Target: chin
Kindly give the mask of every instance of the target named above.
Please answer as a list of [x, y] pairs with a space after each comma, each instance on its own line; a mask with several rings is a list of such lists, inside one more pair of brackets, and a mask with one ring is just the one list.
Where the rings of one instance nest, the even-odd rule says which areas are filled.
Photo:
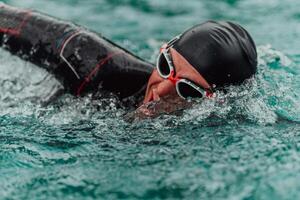
[[133, 112], [126, 115], [126, 120], [131, 122], [132, 121], [137, 121], [145, 119], [154, 118], [158, 117], [162, 115], [178, 115], [182, 114], [183, 109], [184, 110], [192, 107], [192, 103], [185, 100], [176, 95], [168, 95], [170, 96], [165, 96], [160, 98], [160, 100], [152, 101], [143, 104]]

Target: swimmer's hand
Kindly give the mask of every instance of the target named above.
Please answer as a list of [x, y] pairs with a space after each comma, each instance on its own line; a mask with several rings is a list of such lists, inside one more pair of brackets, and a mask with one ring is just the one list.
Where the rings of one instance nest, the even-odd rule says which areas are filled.
[[142, 120], [144, 119], [151, 118], [155, 118], [161, 115], [165, 114], [169, 115], [170, 114], [176, 115], [181, 114], [183, 110], [191, 107], [192, 103], [182, 99], [178, 97], [171, 96], [167, 96], [165, 97], [161, 97], [159, 100], [153, 101], [143, 104], [133, 112], [129, 113], [125, 115], [125, 120], [129, 122]]

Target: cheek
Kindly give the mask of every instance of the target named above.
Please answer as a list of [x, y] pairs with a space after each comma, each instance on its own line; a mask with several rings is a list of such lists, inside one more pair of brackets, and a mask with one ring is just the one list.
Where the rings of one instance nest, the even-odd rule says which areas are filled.
[[157, 85], [157, 91], [160, 96], [170, 95], [172, 94], [176, 94], [176, 89], [174, 85], [169, 81], [167, 80], [165, 80], [161, 82]]
[[148, 81], [147, 87], [144, 100], [144, 103], [146, 103], [152, 99], [153, 95], [152, 90], [157, 87], [158, 84], [164, 80], [158, 75], [158, 74], [156, 70], [156, 68], [152, 73]]
[[156, 69], [152, 72], [152, 73], [148, 81], [148, 88], [154, 85], [160, 83], [158, 82], [162, 82], [164, 79], [160, 77]]

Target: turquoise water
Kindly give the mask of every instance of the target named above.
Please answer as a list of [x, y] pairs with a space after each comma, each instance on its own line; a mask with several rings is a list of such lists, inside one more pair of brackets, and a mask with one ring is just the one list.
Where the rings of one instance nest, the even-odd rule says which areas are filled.
[[253, 35], [258, 47], [259, 63], [257, 76], [240, 87], [231, 87], [228, 94], [219, 93], [215, 100], [205, 100], [187, 111], [181, 116], [163, 116], [159, 118], [131, 124], [124, 122], [122, 118], [125, 111], [116, 107], [112, 98], [103, 102], [92, 100], [90, 96], [80, 98], [64, 95], [54, 103], [47, 106], [41, 106], [44, 98], [59, 87], [58, 83], [44, 71], [0, 49], [0, 199], [207, 199], [273, 199], [300, 199], [300, 39], [300, 2], [296, 0], [226, 0], [191, 0], [187, 1], [177, 0], [89, 0], [85, 1], [73, 0], [54, 1], [38, 0], [7, 0], [2, 2], [21, 7], [36, 9], [48, 14], [78, 23], [102, 34], [147, 60], [154, 62], [157, 50], [162, 42], [181, 32], [192, 25], [208, 19], [223, 19], [238, 21]]

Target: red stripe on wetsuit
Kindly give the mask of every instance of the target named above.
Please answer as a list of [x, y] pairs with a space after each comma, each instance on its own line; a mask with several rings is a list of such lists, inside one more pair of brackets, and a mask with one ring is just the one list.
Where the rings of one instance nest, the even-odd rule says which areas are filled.
[[18, 27], [16, 28], [8, 28], [0, 27], [0, 32], [11, 35], [18, 36], [20, 35], [22, 30], [27, 23], [31, 15], [31, 11], [25, 11], [27, 12], [21, 14], [24, 14], [24, 17], [22, 21]]
[[80, 96], [81, 93], [89, 82], [90, 82], [92, 77], [97, 73], [99, 69], [111, 59], [115, 56], [123, 53], [121, 52], [114, 52], [109, 54], [104, 58], [99, 61], [99, 62], [89, 74], [89, 75], [85, 77], [83, 82], [80, 85], [77, 90], [77, 96]]

